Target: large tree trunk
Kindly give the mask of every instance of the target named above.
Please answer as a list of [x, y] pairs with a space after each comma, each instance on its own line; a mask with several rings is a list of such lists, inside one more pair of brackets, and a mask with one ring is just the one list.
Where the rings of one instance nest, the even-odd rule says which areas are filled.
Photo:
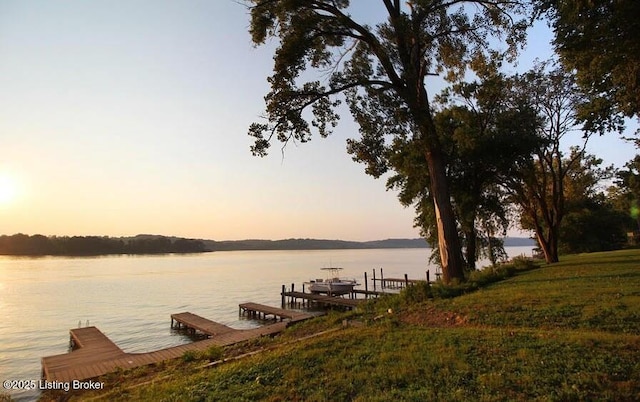
[[558, 248], [558, 238], [557, 231], [552, 230], [548, 230], [546, 237], [544, 231], [540, 225], [536, 223], [535, 231], [537, 240], [540, 247], [545, 257], [545, 263], [554, 263], [559, 261]]
[[430, 188], [434, 204], [434, 208], [438, 235], [438, 244], [443, 274], [443, 279], [445, 283], [449, 283], [454, 279], [464, 281], [463, 258], [457, 228], [456, 221], [451, 202], [448, 183], [445, 170], [444, 161], [439, 149], [430, 147], [425, 154], [428, 163], [430, 182]]
[[547, 264], [548, 263], [554, 263], [559, 261], [558, 246], [559, 237], [558, 234], [558, 226], [554, 225], [553, 227], [549, 228], [547, 238], [547, 242], [548, 250], [545, 254]]

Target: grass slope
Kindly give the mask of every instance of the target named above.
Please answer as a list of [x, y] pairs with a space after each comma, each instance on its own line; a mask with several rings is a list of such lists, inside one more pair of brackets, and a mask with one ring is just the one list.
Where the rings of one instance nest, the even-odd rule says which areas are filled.
[[[573, 400], [640, 401], [640, 251], [620, 251], [566, 257], [559, 263], [520, 273], [511, 278], [459, 297], [409, 303], [402, 296], [377, 300], [358, 313], [334, 314], [295, 326], [275, 340], [263, 340], [228, 351], [228, 355], [262, 347], [273, 349], [233, 362], [203, 370], [201, 362], [176, 362], [137, 373], [120, 373], [107, 378], [109, 391], [101, 395], [83, 394], [79, 398], [95, 397], [99, 400], [208, 401], [223, 400], [387, 401], [392, 400], [569, 401]], [[339, 328], [345, 318], [362, 323], [294, 343], [295, 338], [329, 328]], [[147, 382], [132, 388], [137, 376]]]

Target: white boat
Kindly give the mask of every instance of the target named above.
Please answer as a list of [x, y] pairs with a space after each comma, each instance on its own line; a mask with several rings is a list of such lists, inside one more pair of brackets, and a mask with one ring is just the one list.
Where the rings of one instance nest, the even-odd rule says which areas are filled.
[[304, 283], [308, 285], [309, 292], [314, 293], [321, 293], [334, 296], [347, 294], [351, 292], [356, 285], [359, 285], [355, 279], [341, 279], [338, 274], [343, 268], [333, 267], [320, 268], [320, 269], [328, 272], [327, 279], [316, 279]]

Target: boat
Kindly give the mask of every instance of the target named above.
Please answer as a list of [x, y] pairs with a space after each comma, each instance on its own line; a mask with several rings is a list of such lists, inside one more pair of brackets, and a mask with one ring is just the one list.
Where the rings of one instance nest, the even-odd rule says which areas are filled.
[[320, 269], [327, 272], [327, 279], [318, 279], [312, 280], [304, 283], [308, 285], [309, 292], [319, 294], [321, 293], [333, 296], [338, 296], [350, 293], [355, 286], [359, 285], [355, 279], [341, 279], [338, 274], [344, 268], [334, 267], [326, 267]]

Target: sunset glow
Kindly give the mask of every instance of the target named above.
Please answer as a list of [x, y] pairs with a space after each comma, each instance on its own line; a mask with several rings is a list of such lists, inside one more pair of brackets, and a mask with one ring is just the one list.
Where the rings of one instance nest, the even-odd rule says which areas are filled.
[[5, 174], [0, 173], [0, 206], [9, 204], [14, 201], [17, 195], [17, 189], [15, 181], [9, 176]]

